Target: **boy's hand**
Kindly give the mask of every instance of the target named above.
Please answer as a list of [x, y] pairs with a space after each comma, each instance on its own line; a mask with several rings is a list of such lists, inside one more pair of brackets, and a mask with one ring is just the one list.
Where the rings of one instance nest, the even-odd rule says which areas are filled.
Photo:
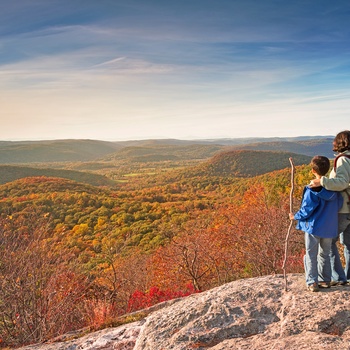
[[309, 187], [312, 188], [321, 186], [320, 181], [320, 179], [314, 179], [310, 181]]
[[289, 216], [290, 220], [294, 220], [294, 214], [293, 213], [289, 213]]

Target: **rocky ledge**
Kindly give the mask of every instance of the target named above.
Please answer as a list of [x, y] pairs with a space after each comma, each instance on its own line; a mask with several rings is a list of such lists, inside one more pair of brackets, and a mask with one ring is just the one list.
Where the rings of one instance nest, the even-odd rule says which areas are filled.
[[141, 320], [114, 328], [104, 329], [73, 340], [28, 346], [20, 349], [43, 350], [113, 349], [118, 350], [183, 350], [200, 349], [204, 350], [257, 349], [291, 350], [310, 349], [350, 349], [350, 286], [339, 286], [313, 293], [306, 290], [303, 274], [287, 275], [287, 292], [285, 288], [285, 281], [282, 275], [246, 279], [235, 281], [202, 293], [160, 304], [143, 312], [145, 316]]

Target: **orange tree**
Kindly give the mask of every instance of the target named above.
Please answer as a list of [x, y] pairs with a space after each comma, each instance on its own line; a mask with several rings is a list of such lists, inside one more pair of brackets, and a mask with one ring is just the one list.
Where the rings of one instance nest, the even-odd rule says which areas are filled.
[[[274, 196], [273, 203], [270, 203], [268, 189], [260, 183], [245, 192], [243, 196], [230, 204], [226, 202], [219, 204], [210, 210], [193, 212], [195, 218], [172, 229], [169, 243], [159, 248], [155, 253], [151, 262], [151, 280], [154, 285], [164, 289], [171, 288], [182, 290], [188, 283], [192, 284], [195, 290], [204, 290], [238, 278], [249, 277], [278, 273], [282, 273], [286, 233], [289, 225], [288, 210], [288, 199], [285, 195], [281, 194], [278, 202]], [[288, 266], [291, 272], [302, 272], [303, 241], [302, 235], [297, 231], [293, 231], [288, 257]]]
[[[281, 273], [285, 247], [285, 239], [288, 228], [290, 222], [288, 217], [289, 207], [288, 201], [285, 196], [281, 196], [278, 205], [268, 203], [269, 194], [266, 188], [262, 185], [257, 185], [248, 190], [243, 197], [242, 204], [232, 211], [233, 219], [232, 234], [236, 236], [236, 242], [235, 251], [240, 260], [244, 262], [245, 266], [245, 271], [247, 276], [256, 276], [277, 273]], [[303, 237], [300, 232], [293, 230], [288, 255], [290, 271], [298, 272], [302, 272]]]
[[216, 212], [207, 211], [197, 212], [197, 218], [189, 221], [176, 228], [174, 226], [170, 243], [158, 249], [153, 256], [150, 269], [152, 275], [151, 280], [153, 284], [164, 289], [172, 288], [176, 290], [185, 290], [190, 282], [195, 291], [204, 290], [214, 286], [219, 285], [235, 278], [237, 272], [241, 268], [239, 260], [233, 258], [233, 252], [229, 242], [232, 242], [234, 238], [230, 237], [230, 233], [227, 229], [227, 223], [217, 224]]

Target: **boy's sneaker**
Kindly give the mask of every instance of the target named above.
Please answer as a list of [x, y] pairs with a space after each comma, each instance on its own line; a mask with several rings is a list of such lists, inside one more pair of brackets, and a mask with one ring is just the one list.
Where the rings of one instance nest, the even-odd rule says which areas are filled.
[[330, 288], [331, 286], [330, 282], [326, 282], [322, 281], [323, 282], [319, 282], [318, 285], [319, 288]]
[[318, 292], [319, 290], [318, 284], [315, 282], [314, 283], [307, 286], [307, 289], [312, 292]]

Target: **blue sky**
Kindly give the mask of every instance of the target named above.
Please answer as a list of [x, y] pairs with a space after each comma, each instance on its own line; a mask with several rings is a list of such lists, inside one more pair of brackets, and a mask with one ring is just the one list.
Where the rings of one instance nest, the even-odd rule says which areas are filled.
[[302, 0], [175, 0], [0, 0], [0, 140], [78, 139], [121, 140], [159, 138], [198, 139], [251, 137], [279, 137], [309, 135], [334, 135], [341, 130], [349, 129], [350, 99], [350, 1]]

